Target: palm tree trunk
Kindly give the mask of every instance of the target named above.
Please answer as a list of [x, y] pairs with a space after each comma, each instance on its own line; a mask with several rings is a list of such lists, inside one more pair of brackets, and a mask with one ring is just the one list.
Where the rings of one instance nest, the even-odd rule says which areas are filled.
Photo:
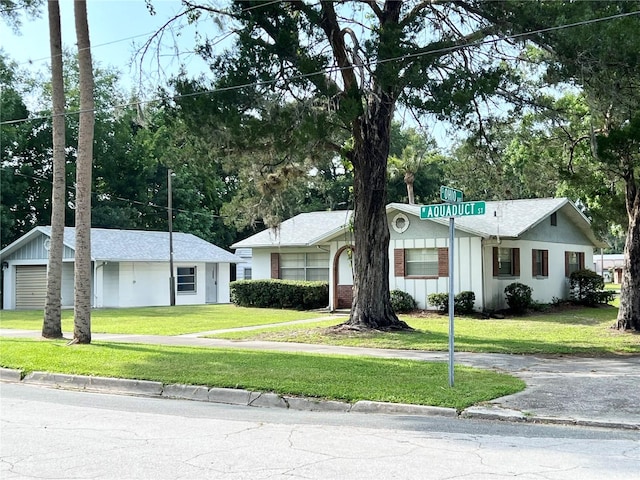
[[61, 296], [63, 241], [65, 221], [65, 116], [65, 98], [63, 74], [62, 48], [59, 4], [58, 0], [49, 0], [48, 7], [52, 80], [52, 114], [53, 166], [52, 206], [51, 221], [51, 232], [47, 274], [47, 290], [45, 303], [42, 336], [46, 338], [61, 338], [63, 335], [61, 327]]
[[74, 0], [74, 10], [78, 52], [80, 95], [80, 104], [76, 180], [75, 251], [75, 281], [74, 298], [75, 302], [74, 323], [74, 341], [78, 343], [91, 343], [91, 279], [92, 275], [91, 262], [91, 193], [94, 126], [94, 100], [93, 95], [94, 85], [86, 5], [86, 0]]

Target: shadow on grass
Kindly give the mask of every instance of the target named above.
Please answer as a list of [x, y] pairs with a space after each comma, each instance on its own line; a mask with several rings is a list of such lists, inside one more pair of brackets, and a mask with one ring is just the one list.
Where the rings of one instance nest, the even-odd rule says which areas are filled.
[[[44, 370], [81, 375], [92, 375], [158, 381], [168, 385], [173, 383], [246, 389], [252, 391], [268, 391], [284, 394], [342, 400], [351, 402], [363, 399], [456, 407], [460, 409], [475, 403], [522, 390], [523, 382], [511, 376], [490, 371], [456, 366], [458, 382], [455, 389], [447, 388], [447, 365], [443, 363], [423, 362], [409, 360], [227, 349], [212, 349], [103, 342], [96, 342], [89, 345], [75, 345], [65, 349], [55, 348], [56, 353], [52, 353], [53, 344], [24, 340], [5, 340], [6, 362], [18, 368], [23, 360], [22, 370]], [[26, 358], [36, 352], [38, 357]]]

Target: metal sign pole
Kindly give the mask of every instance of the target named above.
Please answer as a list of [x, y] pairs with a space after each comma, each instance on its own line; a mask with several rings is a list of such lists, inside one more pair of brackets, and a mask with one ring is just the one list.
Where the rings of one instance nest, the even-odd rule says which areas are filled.
[[449, 227], [449, 247], [448, 252], [449, 274], [449, 296], [448, 300], [449, 308], [449, 386], [454, 387], [454, 305], [455, 307], [454, 298], [454, 234], [455, 218], [450, 216]]

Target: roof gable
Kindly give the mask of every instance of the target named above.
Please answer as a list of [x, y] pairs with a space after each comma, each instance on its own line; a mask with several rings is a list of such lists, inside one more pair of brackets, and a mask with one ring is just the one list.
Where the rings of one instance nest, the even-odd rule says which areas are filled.
[[[590, 222], [568, 198], [544, 198], [540, 199], [529, 199], [494, 201], [486, 201], [486, 215], [455, 217], [455, 228], [487, 238], [491, 237], [518, 238], [546, 219], [552, 214], [561, 210], [570, 220], [575, 228], [579, 229], [596, 247], [605, 245], [595, 235], [591, 229]], [[420, 205], [411, 205], [392, 203], [386, 208], [398, 210], [420, 217]], [[445, 224], [449, 222], [448, 218], [425, 220]]]
[[282, 222], [277, 229], [267, 229], [260, 232], [232, 245], [231, 248], [253, 248], [279, 246], [311, 246], [325, 241], [329, 238], [344, 231], [350, 222], [351, 211], [342, 210], [340, 211], [325, 211], [302, 213]]

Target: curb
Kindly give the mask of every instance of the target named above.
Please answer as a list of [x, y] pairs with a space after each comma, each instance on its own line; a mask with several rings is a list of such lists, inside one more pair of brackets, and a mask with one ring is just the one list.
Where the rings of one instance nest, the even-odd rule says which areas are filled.
[[160, 382], [151, 381], [40, 372], [33, 372], [22, 378], [22, 371], [0, 367], [0, 382], [36, 385], [52, 388], [93, 392], [176, 399], [265, 408], [279, 408], [304, 411], [427, 416], [527, 423], [549, 424], [634, 430], [640, 430], [640, 424], [528, 415], [520, 411], [493, 406], [471, 406], [460, 413], [453, 408], [381, 402], [363, 400], [353, 403], [302, 397], [295, 397], [266, 392], [256, 392], [240, 389], [174, 384], [165, 385]]

